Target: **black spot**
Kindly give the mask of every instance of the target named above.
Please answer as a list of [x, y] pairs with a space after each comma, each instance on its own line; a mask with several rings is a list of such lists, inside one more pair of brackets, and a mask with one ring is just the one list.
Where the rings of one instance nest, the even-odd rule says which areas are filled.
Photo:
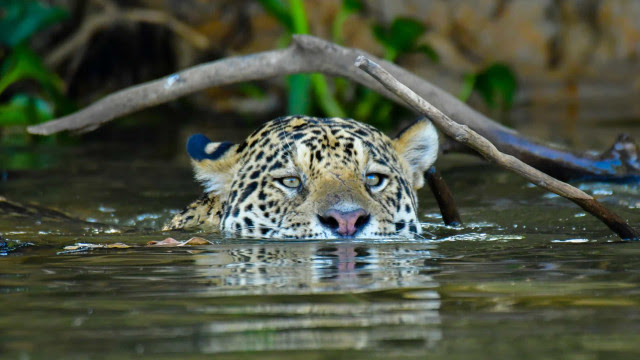
[[395, 223], [395, 228], [396, 232], [398, 232], [404, 229], [405, 225], [406, 225], [404, 221], [400, 221]]
[[[261, 190], [258, 195], [258, 199], [261, 200], [266, 200], [266, 194]], [[261, 207], [264, 205], [260, 205]]]
[[417, 233], [417, 228], [413, 221], [410, 223], [409, 230], [412, 233]]
[[236, 151], [236, 153], [240, 153], [241, 152], [247, 147], [247, 143], [245, 142], [243, 142], [243, 143], [239, 145]]
[[257, 188], [258, 187], [258, 183], [254, 181], [250, 183], [246, 186], [239, 199], [240, 202], [244, 201], [247, 197], [251, 195]]
[[264, 151], [260, 151], [256, 156], [255, 159], [256, 161], [261, 160], [264, 155]]
[[259, 171], [255, 170], [257, 171], [252, 172], [250, 176], [250, 179], [254, 180], [255, 179], [259, 177], [260, 173], [260, 171]]
[[271, 172], [273, 170], [279, 169], [283, 167], [283, 165], [280, 161], [276, 161], [270, 168]]
[[270, 230], [271, 229], [267, 228], [261, 227], [260, 230], [262, 236], [263, 234], [263, 236], [267, 234]]
[[244, 222], [247, 227], [251, 227], [253, 226], [253, 222], [250, 218], [246, 217], [243, 220]]

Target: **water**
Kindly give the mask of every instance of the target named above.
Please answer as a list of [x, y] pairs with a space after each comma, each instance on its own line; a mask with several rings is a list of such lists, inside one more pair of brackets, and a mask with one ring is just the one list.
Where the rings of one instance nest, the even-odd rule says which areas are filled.
[[[45, 171], [10, 173], [0, 192], [12, 200], [55, 207], [96, 224], [0, 214], [0, 232], [9, 240], [0, 257], [0, 353], [3, 359], [121, 359], [125, 358], [236, 359], [388, 359], [421, 358], [447, 359], [546, 358], [550, 359], [639, 358], [640, 347], [640, 243], [621, 243], [599, 222], [568, 201], [545, 193], [516, 177], [470, 158], [448, 159], [441, 169], [459, 204], [465, 225], [457, 229], [443, 226], [428, 189], [420, 192], [425, 239], [398, 241], [266, 241], [220, 238], [212, 234], [197, 234], [215, 243], [207, 246], [165, 248], [144, 246], [147, 242], [168, 237], [157, 229], [176, 211], [196, 197], [199, 191], [185, 164], [138, 156], [114, 156], [104, 161], [99, 151], [65, 156], [59, 167]], [[584, 183], [577, 186], [600, 199], [637, 226], [640, 222], [640, 191], [637, 185]], [[130, 248], [65, 251], [64, 247], [79, 242], [96, 244], [125, 243]], [[179, 240], [186, 240], [194, 234], [172, 233]]]

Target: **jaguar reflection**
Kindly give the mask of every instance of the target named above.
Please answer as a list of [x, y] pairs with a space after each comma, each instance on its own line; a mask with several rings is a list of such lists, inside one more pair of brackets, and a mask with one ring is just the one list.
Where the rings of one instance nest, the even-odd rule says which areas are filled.
[[[441, 339], [438, 285], [430, 275], [439, 270], [428, 264], [429, 260], [439, 256], [433, 250], [433, 246], [421, 244], [396, 246], [390, 243], [371, 246], [349, 243], [329, 243], [284, 243], [221, 247], [214, 252], [195, 255], [197, 276], [202, 285], [199, 296], [211, 298], [211, 305], [199, 310], [209, 316], [219, 314], [223, 318], [202, 325], [198, 330], [197, 351], [212, 353], [242, 351], [302, 349], [349, 349], [370, 348], [397, 341], [408, 344], [408, 349], [423, 350]], [[234, 306], [234, 299], [243, 304]], [[239, 315], [234, 319], [228, 315]]]

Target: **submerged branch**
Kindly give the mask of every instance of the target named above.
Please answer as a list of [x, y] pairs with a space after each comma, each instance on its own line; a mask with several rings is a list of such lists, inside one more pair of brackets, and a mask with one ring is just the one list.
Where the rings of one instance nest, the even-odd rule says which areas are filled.
[[501, 152], [488, 140], [465, 125], [461, 125], [457, 123], [396, 79], [392, 75], [377, 64], [361, 55], [354, 64], [366, 72], [395, 94], [401, 98], [413, 109], [429, 118], [440, 131], [459, 142], [464, 144], [473, 149], [489, 161], [494, 163], [521, 176], [535, 184], [547, 190], [570, 200], [603, 222], [623, 240], [640, 240], [640, 232], [628, 225], [624, 220], [604, 206], [591, 196], [572, 186], [556, 179], [532, 167], [512, 156]]
[[440, 173], [433, 165], [432, 167], [428, 169], [425, 175], [428, 184], [437, 202], [441, 212], [444, 224], [448, 226], [457, 226], [462, 225], [462, 220], [450, 190]]
[[148, 107], [160, 104], [210, 87], [263, 79], [299, 73], [321, 73], [327, 75], [344, 77], [367, 87], [400, 104], [404, 104], [400, 99], [366, 74], [352, 71], [352, 65], [358, 55], [364, 55], [379, 63], [395, 77], [432, 103], [448, 116], [456, 119], [491, 141], [502, 152], [510, 154], [535, 167], [561, 179], [590, 178], [623, 180], [640, 178], [640, 152], [634, 146], [613, 146], [622, 149], [617, 153], [606, 152], [599, 155], [579, 155], [532, 141], [484, 116], [442, 89], [396, 65], [372, 56], [361, 50], [348, 48], [308, 35], [294, 35], [290, 47], [246, 56], [231, 57], [189, 68], [175, 74], [116, 92], [73, 114], [42, 124], [29, 127], [28, 132], [35, 134], [47, 135], [67, 130], [83, 130], [92, 129], [114, 119]]

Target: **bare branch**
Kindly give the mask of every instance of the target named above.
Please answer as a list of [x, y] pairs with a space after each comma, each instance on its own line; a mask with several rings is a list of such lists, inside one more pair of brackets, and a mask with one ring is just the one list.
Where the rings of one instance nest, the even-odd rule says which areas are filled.
[[348, 48], [308, 35], [295, 35], [290, 46], [284, 49], [257, 53], [252, 55], [227, 58], [186, 69], [175, 74], [116, 92], [73, 114], [39, 125], [29, 127], [28, 131], [34, 134], [47, 135], [67, 130], [92, 129], [113, 119], [145, 108], [163, 103], [210, 87], [300, 73], [322, 73], [327, 75], [344, 77], [367, 87], [400, 104], [405, 104], [399, 98], [363, 72], [353, 71], [352, 65], [358, 55], [364, 55], [379, 63], [395, 77], [432, 103], [448, 116], [456, 119], [482, 135], [497, 146], [501, 151], [515, 156], [527, 163], [546, 172], [565, 179], [584, 177], [614, 179], [640, 178], [640, 151], [634, 146], [626, 146], [623, 154], [579, 155], [532, 141], [484, 116], [441, 89], [405, 70], [393, 64], [376, 58], [361, 50]]
[[427, 182], [439, 206], [445, 225], [451, 225], [453, 226], [462, 225], [462, 220], [450, 190], [440, 173], [433, 165], [432, 167], [427, 170], [426, 175]]
[[572, 186], [556, 179], [526, 164], [513, 156], [502, 153], [489, 141], [465, 125], [461, 125], [457, 123], [396, 79], [392, 75], [377, 64], [363, 56], [359, 56], [354, 64], [369, 74], [392, 92], [401, 98], [414, 110], [428, 117], [440, 131], [480, 153], [485, 159], [517, 174], [537, 185], [549, 191], [566, 198], [572, 201], [602, 221], [623, 240], [640, 240], [640, 232], [628, 225], [624, 220], [601, 204], [591, 196]]

